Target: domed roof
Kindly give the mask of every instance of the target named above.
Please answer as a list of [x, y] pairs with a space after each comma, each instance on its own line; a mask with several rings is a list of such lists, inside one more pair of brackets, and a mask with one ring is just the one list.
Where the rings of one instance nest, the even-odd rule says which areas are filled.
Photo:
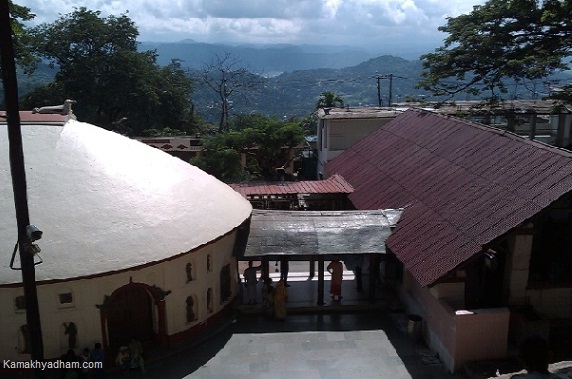
[[[230, 232], [250, 216], [252, 209], [249, 202], [225, 184], [186, 162], [139, 142], [89, 124], [71, 120], [63, 125], [43, 124], [23, 125], [22, 130], [27, 181], [30, 221], [44, 232], [42, 240], [36, 241], [41, 248], [42, 265], [36, 266], [36, 281], [68, 279], [95, 275], [132, 268], [164, 260], [206, 244]], [[0, 263], [0, 285], [21, 282], [21, 272], [9, 269], [9, 257], [17, 240], [17, 230], [8, 152], [7, 126], [0, 125], [0, 190], [3, 195], [0, 201], [0, 251], [3, 257]], [[14, 265], [19, 268], [19, 256]]]

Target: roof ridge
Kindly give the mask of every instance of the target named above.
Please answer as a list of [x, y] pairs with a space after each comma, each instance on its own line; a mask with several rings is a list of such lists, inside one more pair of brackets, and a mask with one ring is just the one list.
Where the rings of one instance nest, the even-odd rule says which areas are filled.
[[474, 121], [469, 120], [451, 115], [444, 114], [437, 112], [421, 108], [410, 108], [405, 112], [412, 111], [419, 113], [428, 113], [444, 119], [453, 120], [457, 122], [502, 136], [510, 137], [517, 141], [528, 144], [534, 145], [545, 150], [561, 153], [566, 156], [572, 157], [572, 151], [565, 148], [559, 147], [537, 140], [530, 140], [530, 139], [507, 130]]

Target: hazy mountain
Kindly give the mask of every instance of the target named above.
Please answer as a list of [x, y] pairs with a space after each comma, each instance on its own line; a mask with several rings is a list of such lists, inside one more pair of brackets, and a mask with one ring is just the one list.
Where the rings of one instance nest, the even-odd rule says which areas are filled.
[[[282, 74], [265, 80], [264, 87], [259, 95], [253, 97], [247, 102], [243, 102], [238, 99], [232, 99], [235, 113], [257, 113], [265, 115], [281, 117], [304, 116], [309, 114], [314, 110], [316, 102], [322, 92], [331, 91], [342, 96], [347, 106], [378, 105], [377, 76], [386, 77], [380, 80], [380, 93], [383, 105], [387, 105], [389, 96], [389, 74], [393, 74], [392, 85], [392, 96], [393, 102], [404, 100], [405, 96], [419, 97], [429, 95], [415, 89], [415, 84], [419, 81], [422, 63], [391, 56], [383, 56], [367, 60], [357, 65], [338, 69], [324, 68], [286, 72]], [[217, 111], [216, 98], [200, 82], [196, 81], [194, 100], [198, 110]], [[210, 115], [206, 111], [205, 116]]]
[[[388, 55], [373, 57], [367, 52], [351, 47], [336, 47], [309, 45], [297, 46], [290, 45], [250, 46], [238, 46], [198, 43], [190, 39], [176, 43], [140, 43], [140, 50], [157, 49], [159, 64], [167, 64], [173, 59], [180, 59], [195, 77], [192, 98], [196, 111], [209, 121], [217, 122], [219, 115], [218, 99], [213, 92], [204, 85], [198, 77], [198, 71], [218, 54], [230, 53], [255, 73], [262, 74], [264, 83], [259, 93], [246, 100], [233, 97], [231, 114], [254, 113], [282, 118], [296, 116], [305, 116], [314, 111], [316, 102], [322, 92], [331, 91], [342, 96], [346, 104], [353, 107], [378, 104], [378, 76], [382, 105], [388, 105], [390, 86], [389, 74], [392, 74], [391, 88], [392, 102], [404, 101], [407, 96], [429, 100], [436, 100], [428, 93], [419, 90], [414, 87], [419, 81], [422, 68], [421, 62]], [[32, 78], [20, 77], [20, 95], [24, 94], [33, 88], [46, 83], [53, 78], [55, 71], [42, 64], [40, 68]], [[553, 77], [555, 83], [567, 83], [571, 77], [569, 73], [560, 73]], [[517, 95], [521, 98], [530, 98], [530, 93], [525, 91], [521, 86]], [[475, 100], [467, 95], [461, 95], [463, 100]]]
[[164, 65], [169, 63], [173, 58], [182, 60], [184, 66], [194, 69], [201, 69], [206, 63], [210, 63], [217, 55], [221, 56], [228, 53], [241, 60], [245, 67], [249, 67], [254, 72], [273, 75], [277, 73], [298, 70], [321, 68], [340, 68], [355, 65], [373, 57], [371, 53], [352, 47], [346, 46], [288, 45], [284, 44], [276, 45], [230, 45], [199, 43], [192, 40], [186, 40], [176, 43], [163, 43], [143, 42], [139, 43], [139, 50], [157, 50], [159, 63]]

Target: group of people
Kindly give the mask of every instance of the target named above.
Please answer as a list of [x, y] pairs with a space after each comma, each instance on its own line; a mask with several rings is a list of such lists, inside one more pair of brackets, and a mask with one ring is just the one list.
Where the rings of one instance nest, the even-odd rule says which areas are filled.
[[132, 338], [127, 346], [121, 346], [115, 360], [116, 365], [122, 369], [122, 370], [127, 371], [130, 369], [139, 369], [141, 373], [145, 373], [145, 364], [143, 354], [143, 348], [141, 342], [135, 338]]
[[[282, 277], [278, 282], [274, 288], [272, 278], [265, 278], [263, 282], [262, 292], [263, 306], [267, 314], [278, 320], [284, 320], [286, 316], [286, 308], [287, 292], [286, 288], [287, 284]], [[257, 286], [258, 280], [256, 271], [261, 270], [262, 266], [253, 266], [252, 261], [249, 261], [248, 268], [246, 268], [243, 274], [244, 275], [246, 292], [246, 303], [250, 305], [257, 304]]]
[[[101, 343], [96, 343], [92, 352], [86, 347], [78, 357], [73, 349], [69, 349], [66, 354], [62, 356], [62, 361], [67, 362], [80, 362], [79, 368], [69, 368], [62, 370], [62, 379], [78, 379], [91, 378], [100, 379], [105, 377], [105, 370], [103, 366], [104, 362], [104, 354]], [[90, 362], [99, 363], [98, 365], [89, 365]]]
[[[281, 262], [281, 278], [274, 288], [272, 278], [260, 279], [263, 283], [262, 294], [263, 306], [268, 314], [279, 320], [283, 320], [286, 316], [287, 287], [290, 287], [287, 282], [288, 270], [288, 261], [284, 258]], [[257, 304], [257, 284], [259, 280], [256, 272], [262, 269], [262, 265], [254, 266], [252, 261], [249, 261], [248, 265], [243, 274], [245, 280], [246, 296], [246, 304], [251, 305]], [[343, 272], [343, 264], [339, 259], [335, 259], [327, 266], [327, 270], [331, 275], [330, 293], [333, 300], [337, 302], [341, 300]]]

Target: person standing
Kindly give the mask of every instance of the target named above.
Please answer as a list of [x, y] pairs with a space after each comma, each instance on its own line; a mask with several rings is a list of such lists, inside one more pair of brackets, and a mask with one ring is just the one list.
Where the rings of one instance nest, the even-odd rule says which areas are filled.
[[341, 294], [341, 289], [343, 274], [343, 265], [339, 259], [334, 259], [327, 267], [327, 271], [331, 274], [331, 278], [330, 293], [334, 301], [340, 301], [342, 297]]
[[290, 286], [287, 281], [288, 277], [289, 269], [289, 260], [287, 257], [283, 257], [280, 261], [281, 280], [283, 280], [285, 288]]
[[92, 353], [92, 360], [95, 364], [94, 370], [96, 379], [101, 379], [105, 378], [105, 370], [104, 366], [105, 356], [101, 343], [97, 342], [99, 343], [95, 343], [94, 349]]
[[287, 290], [284, 284], [284, 280], [279, 280], [274, 290], [274, 315], [276, 320], [284, 320], [286, 316], [286, 310]]
[[252, 261], [249, 261], [248, 266], [245, 270], [243, 274], [245, 281], [245, 285], [247, 293], [247, 304], [251, 305], [252, 304], [256, 304], [256, 293], [257, 293], [256, 289], [258, 281], [257, 276], [257, 271], [261, 269], [261, 265], [254, 267]]

